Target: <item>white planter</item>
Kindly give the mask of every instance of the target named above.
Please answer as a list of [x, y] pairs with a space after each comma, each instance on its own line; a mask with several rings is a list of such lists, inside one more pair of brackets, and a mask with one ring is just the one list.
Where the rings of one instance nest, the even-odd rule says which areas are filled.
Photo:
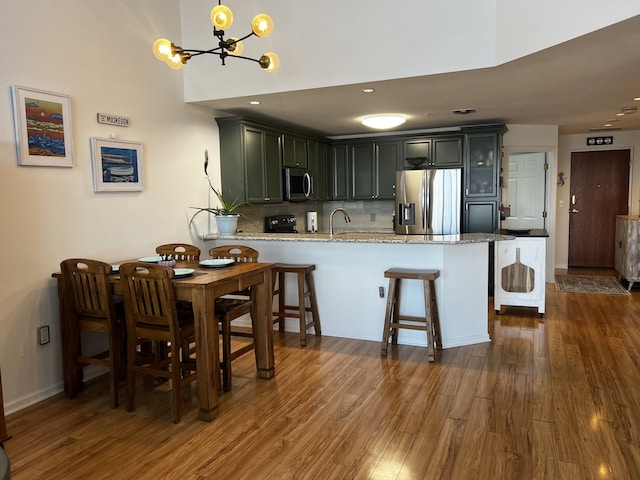
[[240, 215], [225, 215], [223, 216], [219, 215], [215, 216], [218, 231], [220, 235], [232, 235], [236, 233], [237, 227], [237, 223]]

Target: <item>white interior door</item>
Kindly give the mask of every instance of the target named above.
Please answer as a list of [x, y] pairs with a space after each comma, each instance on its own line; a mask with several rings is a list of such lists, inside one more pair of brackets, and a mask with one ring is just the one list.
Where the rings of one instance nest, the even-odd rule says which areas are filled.
[[543, 151], [534, 153], [514, 153], [509, 155], [508, 160], [507, 201], [505, 206], [510, 207], [510, 215], [502, 222], [502, 227], [508, 229], [536, 229], [545, 228], [545, 203], [546, 155]]

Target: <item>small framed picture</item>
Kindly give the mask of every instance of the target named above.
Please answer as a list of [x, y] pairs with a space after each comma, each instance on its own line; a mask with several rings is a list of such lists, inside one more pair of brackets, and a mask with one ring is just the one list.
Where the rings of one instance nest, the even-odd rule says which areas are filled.
[[143, 158], [142, 143], [133, 141], [106, 139], [91, 137], [91, 144], [94, 190], [96, 192], [123, 191], [143, 191]]
[[18, 165], [33, 166], [43, 166], [72, 167], [74, 163], [70, 103], [70, 96], [19, 86], [12, 86], [12, 93], [15, 137]]

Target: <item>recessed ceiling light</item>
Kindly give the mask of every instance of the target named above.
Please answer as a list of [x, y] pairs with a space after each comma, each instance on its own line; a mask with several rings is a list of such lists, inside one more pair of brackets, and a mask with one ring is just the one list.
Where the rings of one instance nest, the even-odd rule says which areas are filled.
[[636, 101], [640, 101], [640, 97], [634, 97], [633, 100]]
[[604, 127], [612, 127], [613, 125], [609, 123], [605, 124], [604, 123]]
[[364, 88], [360, 91], [363, 93], [373, 93], [375, 90], [372, 88]]
[[620, 117], [625, 115], [625, 113], [621, 112], [617, 113], [616, 112], [616, 116]]
[[405, 123], [406, 119], [404, 116], [396, 114], [384, 114], [382, 115], [376, 115], [368, 116], [362, 119], [361, 123], [366, 126], [377, 129], [387, 129], [395, 127]]
[[620, 109], [622, 113], [629, 114], [635, 113], [637, 110], [637, 106], [625, 106]]
[[456, 109], [452, 110], [453, 115], [454, 114], [463, 115], [474, 113], [476, 113], [476, 110], [472, 108], [459, 108], [461, 109]]
[[252, 105], [260, 105], [261, 103], [262, 102], [255, 100], [253, 100], [249, 102]]

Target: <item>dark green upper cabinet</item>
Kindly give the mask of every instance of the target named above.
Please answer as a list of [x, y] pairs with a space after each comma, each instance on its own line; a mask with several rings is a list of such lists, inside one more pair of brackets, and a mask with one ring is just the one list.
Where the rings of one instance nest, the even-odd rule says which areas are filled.
[[475, 196], [486, 197], [496, 196], [498, 192], [499, 157], [500, 153], [497, 132], [487, 132], [488, 133], [467, 134], [467, 153], [466, 190], [465, 192], [467, 197], [471, 197]]
[[225, 197], [233, 199], [239, 196], [243, 201], [256, 204], [282, 202], [282, 182], [280, 144], [281, 132], [235, 118], [217, 119], [220, 134], [221, 174], [222, 191]]
[[351, 193], [350, 197], [355, 200], [370, 200], [375, 198], [376, 192], [375, 152], [375, 145], [371, 142], [353, 145], [350, 148]]
[[461, 167], [463, 166], [463, 138], [462, 134], [457, 136], [445, 136], [433, 138], [432, 145], [433, 165], [437, 167], [444, 167], [448, 168]]
[[331, 199], [330, 190], [327, 185], [328, 171], [329, 164], [328, 159], [328, 147], [326, 143], [314, 140], [307, 140], [308, 167], [311, 172], [313, 180], [311, 200], [327, 200]]
[[331, 198], [334, 200], [349, 200], [349, 194], [348, 188], [349, 184], [349, 145], [344, 144], [342, 145], [333, 145], [331, 149]]
[[451, 168], [463, 166], [463, 135], [446, 135], [448, 136], [421, 137], [408, 139], [404, 141], [404, 156], [400, 165], [400, 169], [426, 168]]
[[282, 151], [283, 155], [282, 162], [284, 167], [297, 167], [308, 168], [307, 138], [287, 133], [282, 134]]
[[401, 169], [425, 168], [432, 165], [431, 139], [425, 138], [412, 138], [404, 141], [404, 153], [403, 160], [401, 163]]
[[401, 157], [401, 143], [397, 141], [392, 142], [378, 142], [376, 145], [376, 152], [377, 192], [376, 199], [393, 199], [395, 196], [395, 173], [397, 169], [397, 165]]

